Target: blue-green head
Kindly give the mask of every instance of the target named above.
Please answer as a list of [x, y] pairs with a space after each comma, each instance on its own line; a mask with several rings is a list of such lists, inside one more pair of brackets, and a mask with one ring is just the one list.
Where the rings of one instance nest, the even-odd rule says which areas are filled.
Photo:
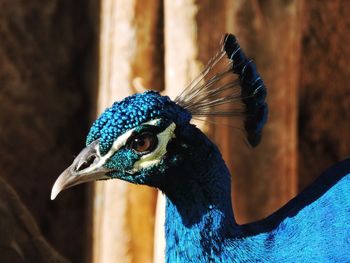
[[[190, 123], [192, 116], [199, 118], [207, 116], [242, 117], [247, 140], [253, 147], [259, 144], [263, 127], [267, 121], [268, 107], [265, 101], [266, 95], [266, 88], [253, 62], [245, 56], [234, 35], [226, 34], [221, 49], [199, 76], [173, 101], [155, 91], [151, 91], [130, 96], [119, 102], [115, 103], [100, 116], [93, 125], [87, 137], [86, 147], [74, 160], [72, 165], [65, 170], [57, 180], [52, 190], [51, 198], [55, 197], [61, 190], [80, 183], [94, 180], [116, 178], [139, 184], [145, 184], [161, 188], [165, 185], [175, 184], [179, 181], [179, 177], [174, 178], [173, 174], [182, 175], [182, 180], [189, 180], [184, 174], [185, 170], [189, 175], [197, 174], [196, 162], [202, 167], [211, 160], [214, 147], [203, 134]], [[224, 68], [216, 67], [223, 61]]]
[[190, 124], [191, 113], [180, 106], [166, 96], [161, 96], [157, 91], [147, 91], [142, 94], [135, 94], [115, 103], [104, 111], [92, 126], [86, 140], [86, 146], [67, 169], [61, 175], [57, 180], [52, 191], [52, 200], [63, 189], [88, 181], [115, 178], [125, 180], [133, 183], [150, 185], [158, 187], [157, 182], [165, 174], [167, 169], [179, 163], [181, 159], [181, 147], [188, 147], [182, 139], [177, 141], [177, 137], [182, 138], [190, 128], [195, 128]]

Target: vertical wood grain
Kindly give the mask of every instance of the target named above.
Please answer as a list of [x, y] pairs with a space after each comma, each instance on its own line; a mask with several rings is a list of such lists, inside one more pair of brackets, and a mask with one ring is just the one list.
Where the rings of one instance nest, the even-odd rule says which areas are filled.
[[326, 169], [333, 164], [349, 156], [350, 148], [350, 138], [349, 134], [350, 126], [350, 113], [348, 109], [350, 104], [350, 68], [349, 64], [350, 52], [349, 46], [350, 40], [350, 1], [315, 1], [305, 1], [303, 12], [303, 32], [300, 71], [299, 114], [299, 153], [298, 157], [299, 163], [299, 189], [302, 190]]
[[[242, 2], [233, 7], [237, 18], [234, 25], [246, 51], [256, 62], [268, 89], [269, 119], [264, 131], [263, 143], [257, 148], [252, 150], [246, 147], [238, 147], [231, 157], [232, 163], [236, 161], [237, 165], [232, 167], [234, 178], [233, 184], [237, 210], [241, 212], [237, 216], [238, 221], [246, 222], [265, 217], [283, 205], [297, 193], [297, 95], [299, 76], [300, 38], [300, 11], [301, 5], [300, 1], [282, 1], [277, 4], [273, 1], [252, 1]], [[233, 139], [232, 147], [236, 144]]]
[[198, 7], [194, 0], [178, 0], [176, 1], [166, 0], [164, 4], [164, 20], [165, 56], [165, 91], [173, 100], [189, 83], [199, 72], [200, 68], [200, 63], [198, 60], [197, 24], [195, 22], [196, 16], [198, 11]]
[[231, 149], [230, 156], [225, 155], [229, 161], [229, 165], [233, 173], [234, 205], [237, 211], [237, 222], [245, 222], [265, 217], [284, 204], [297, 193], [297, 95], [299, 75], [300, 39], [300, 15], [301, 1], [252, 1], [235, 1], [232, 6], [234, 18], [231, 28], [238, 37], [242, 47], [248, 56], [254, 59], [263, 78], [268, 90], [269, 117], [268, 122], [264, 130], [262, 144], [255, 149], [250, 149], [238, 142], [231, 132], [225, 140], [230, 141]]
[[[154, 83], [153, 90], [161, 87], [163, 82], [162, 71], [161, 32], [159, 28], [162, 13], [160, 1], [146, 1], [102, 0], [101, 4], [99, 85], [97, 109], [99, 114], [115, 101], [123, 98], [133, 93], [144, 85]], [[96, 183], [93, 193], [93, 250], [92, 261], [98, 263], [123, 262], [152, 262], [153, 256], [153, 236], [156, 195], [154, 190], [147, 187], [134, 186], [118, 180]]]

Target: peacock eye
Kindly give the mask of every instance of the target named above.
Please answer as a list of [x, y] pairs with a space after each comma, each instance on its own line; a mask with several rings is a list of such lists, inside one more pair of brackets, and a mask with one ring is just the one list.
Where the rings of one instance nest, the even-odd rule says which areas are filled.
[[149, 152], [153, 151], [156, 147], [158, 142], [157, 136], [154, 134], [150, 132], [144, 132], [140, 134], [139, 134], [132, 138], [129, 145], [131, 145], [129, 147], [139, 153]]

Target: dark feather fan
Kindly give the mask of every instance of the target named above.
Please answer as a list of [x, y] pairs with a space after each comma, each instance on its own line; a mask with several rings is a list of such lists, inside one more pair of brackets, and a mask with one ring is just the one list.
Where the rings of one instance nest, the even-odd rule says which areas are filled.
[[261, 137], [262, 129], [267, 120], [268, 112], [267, 102], [265, 102], [266, 94], [266, 88], [261, 78], [256, 69], [254, 62], [246, 57], [233, 35], [227, 34], [222, 42], [222, 48], [212, 59], [197, 78], [194, 79], [188, 86], [175, 100], [175, 102], [190, 112], [194, 118], [203, 117], [217, 117], [244, 116], [244, 127], [247, 135], [247, 139], [251, 146], [255, 146], [259, 144]]

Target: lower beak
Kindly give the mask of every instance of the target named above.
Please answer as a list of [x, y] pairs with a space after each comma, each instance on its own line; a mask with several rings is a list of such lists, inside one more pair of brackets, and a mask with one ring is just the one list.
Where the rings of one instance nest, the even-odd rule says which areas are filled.
[[[97, 142], [94, 142], [81, 151], [81, 153], [76, 157], [71, 166], [70, 166], [64, 171], [61, 174], [57, 179], [54, 184], [51, 193], [51, 200], [55, 199], [56, 197], [61, 191], [82, 183], [103, 179], [107, 179], [110, 178], [105, 175], [112, 170], [103, 167], [99, 162], [100, 157], [96, 150], [96, 146]], [[82, 168], [81, 164], [87, 162], [93, 156], [95, 160], [90, 166], [83, 169]]]
[[51, 193], [51, 200], [54, 200], [59, 193], [64, 190], [74, 186], [80, 184], [92, 181], [110, 178], [104, 175], [110, 170], [102, 171], [98, 172], [100, 173], [92, 173], [94, 172], [79, 175], [72, 172], [72, 167], [70, 166], [63, 172], [61, 174], [57, 179], [54, 184]]

